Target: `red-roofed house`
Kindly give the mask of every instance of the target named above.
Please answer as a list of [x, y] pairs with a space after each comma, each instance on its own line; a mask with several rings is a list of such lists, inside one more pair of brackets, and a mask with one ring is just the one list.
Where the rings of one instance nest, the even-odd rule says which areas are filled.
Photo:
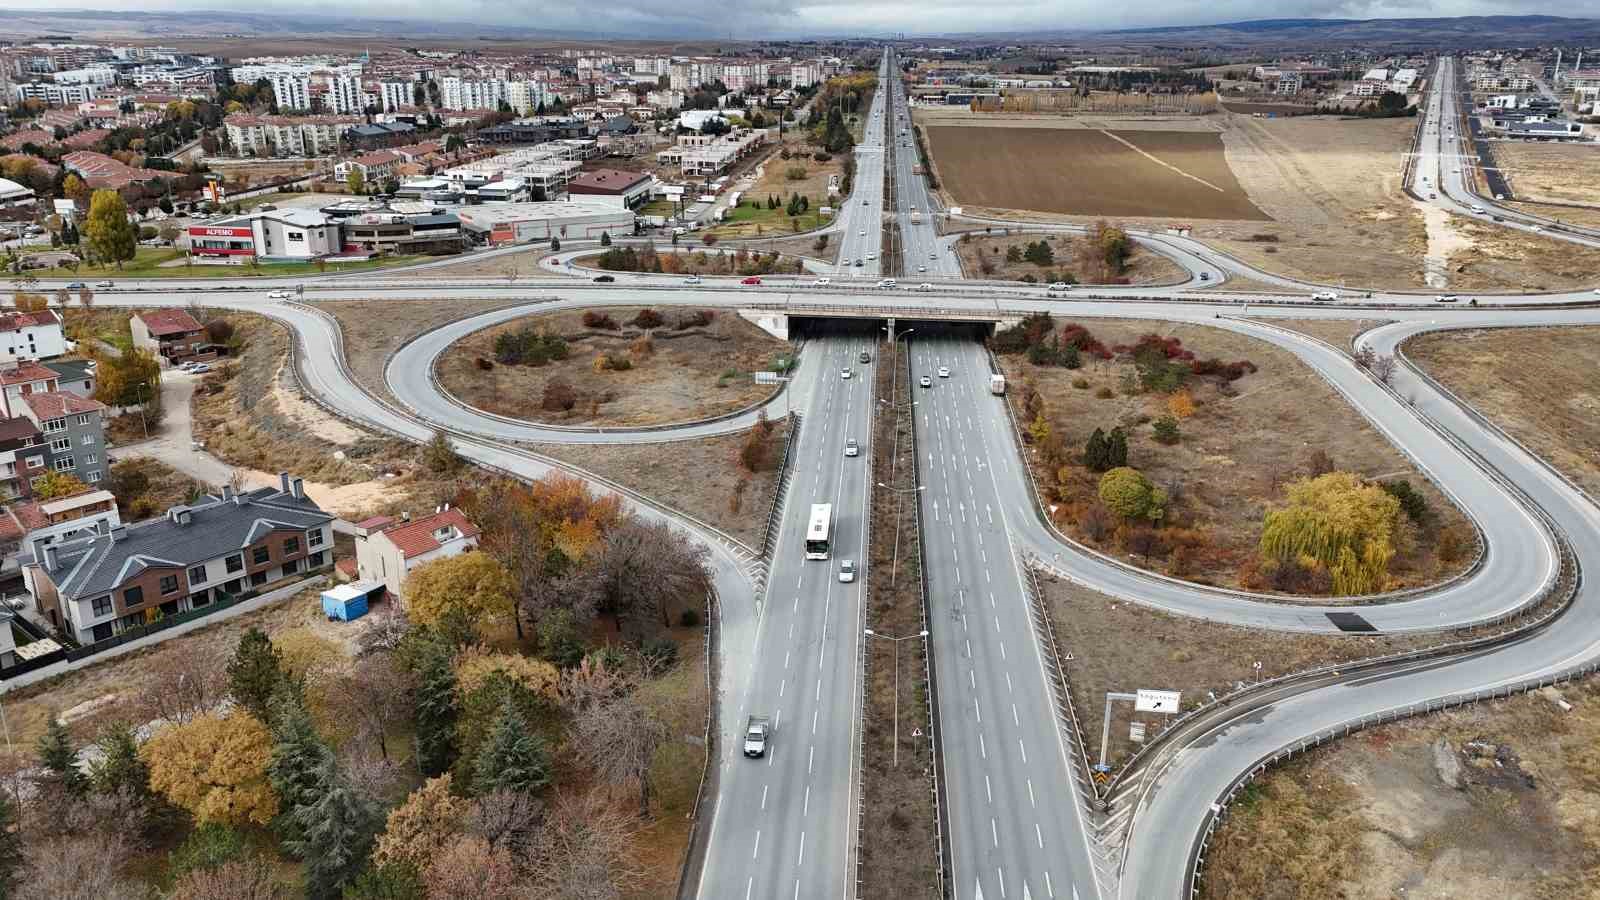
[[351, 170], [361, 171], [364, 182], [370, 184], [381, 180], [395, 174], [396, 166], [405, 159], [401, 155], [391, 150], [378, 150], [336, 163], [334, 170], [335, 178], [342, 180], [347, 179]]
[[391, 596], [399, 597], [406, 577], [415, 567], [434, 560], [455, 556], [478, 547], [479, 530], [460, 510], [446, 506], [437, 509], [434, 514], [413, 520], [379, 516], [356, 523], [356, 554], [359, 580], [382, 582]]
[[0, 369], [0, 409], [9, 419], [27, 415], [22, 399], [36, 393], [44, 393], [58, 390], [60, 377], [58, 373], [34, 361], [22, 360]]
[[209, 346], [202, 325], [184, 309], [164, 308], [148, 312], [136, 314], [129, 319], [133, 346], [151, 352], [158, 359], [173, 364], [205, 355]]
[[61, 159], [62, 164], [69, 170], [78, 174], [90, 188], [100, 188], [119, 189], [133, 183], [150, 181], [166, 177], [174, 177], [171, 173], [131, 167], [107, 155], [87, 150], [78, 150], [65, 154]]
[[43, 148], [57, 143], [53, 133], [37, 129], [28, 129], [15, 132], [0, 139], [0, 145], [15, 150], [21, 150], [24, 145], [31, 144]]
[[110, 130], [103, 128], [93, 128], [71, 135], [62, 142], [67, 148], [88, 150], [102, 140], [110, 135]]

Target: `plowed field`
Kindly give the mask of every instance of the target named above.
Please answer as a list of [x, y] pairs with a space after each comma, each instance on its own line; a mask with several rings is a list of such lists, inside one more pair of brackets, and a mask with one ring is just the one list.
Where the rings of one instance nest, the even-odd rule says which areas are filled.
[[1220, 135], [1210, 132], [1077, 130], [1041, 128], [982, 129], [944, 126], [926, 129], [938, 175], [957, 202], [978, 206], [1062, 214], [1252, 220], [1269, 219], [1250, 201], [1225, 161]]

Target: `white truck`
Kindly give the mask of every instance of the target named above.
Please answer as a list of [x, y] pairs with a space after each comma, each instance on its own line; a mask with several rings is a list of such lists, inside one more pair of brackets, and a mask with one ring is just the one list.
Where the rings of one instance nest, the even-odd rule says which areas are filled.
[[1005, 375], [996, 373], [991, 375], [990, 380], [990, 392], [994, 395], [1002, 395], [1005, 393], [1006, 385]]
[[771, 729], [769, 717], [752, 715], [748, 719], [744, 737], [743, 752], [747, 758], [759, 758], [765, 755]]

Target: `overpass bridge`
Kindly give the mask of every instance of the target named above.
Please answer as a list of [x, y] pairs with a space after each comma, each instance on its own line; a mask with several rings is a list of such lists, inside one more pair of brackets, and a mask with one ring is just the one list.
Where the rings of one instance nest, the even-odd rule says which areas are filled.
[[841, 320], [874, 321], [887, 328], [891, 341], [899, 329], [919, 324], [974, 325], [985, 335], [1018, 324], [1028, 313], [1022, 310], [1002, 308], [992, 303], [962, 307], [921, 305], [909, 302], [871, 305], [795, 303], [762, 303], [740, 306], [739, 315], [776, 337], [786, 340], [803, 335], [816, 323]]

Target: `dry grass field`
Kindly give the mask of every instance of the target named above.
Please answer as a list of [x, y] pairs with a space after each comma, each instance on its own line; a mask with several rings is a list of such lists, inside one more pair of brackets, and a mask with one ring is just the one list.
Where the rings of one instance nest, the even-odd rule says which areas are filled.
[[1243, 220], [1263, 220], [1269, 217], [1249, 200], [1224, 158], [1221, 140], [1215, 132], [1038, 128], [984, 129], [935, 125], [926, 129], [930, 150], [945, 189], [955, 202], [981, 207], [1088, 216], [1141, 216]]
[[[1593, 896], [1600, 832], [1594, 812], [1600, 797], [1600, 687], [1593, 678], [1570, 685], [1402, 722], [1364, 732], [1317, 750], [1265, 775], [1241, 794], [1213, 838], [1201, 884], [1202, 900], [1295, 900], [1409, 898], [1420, 900], [1499, 897], [1550, 900]], [[1557, 699], [1572, 704], [1572, 711], [1561, 711]]]
[[1589, 142], [1578, 144], [1562, 144], [1539, 142], [1499, 141], [1493, 143], [1493, 152], [1517, 198], [1524, 201], [1579, 204], [1600, 207], [1600, 179], [1573, 176], [1578, 172], [1600, 173], [1600, 148]]
[[[1406, 536], [1388, 571], [1392, 588], [1427, 585], [1460, 570], [1468, 553], [1443, 562], [1434, 549], [1446, 528], [1470, 543], [1470, 529], [1461, 513], [1418, 472], [1401, 453], [1315, 373], [1287, 351], [1243, 335], [1199, 325], [1085, 318], [1076, 322], [1057, 320], [1056, 331], [1079, 323], [1108, 348], [1131, 345], [1150, 332], [1177, 339], [1198, 358], [1253, 362], [1258, 370], [1228, 384], [1211, 377], [1190, 377], [1187, 389], [1195, 409], [1179, 422], [1181, 440], [1169, 446], [1155, 440], [1153, 422], [1172, 413], [1168, 394], [1140, 392], [1133, 362], [1123, 352], [1106, 361], [1084, 352], [1080, 369], [1032, 364], [1025, 354], [1000, 355], [1002, 370], [1017, 389], [1007, 393], [1014, 405], [1023, 403], [1029, 385], [1038, 390], [1050, 428], [1062, 439], [1073, 461], [1054, 471], [1036, 453], [1030, 453], [1036, 477], [1051, 496], [1053, 517], [1065, 532], [1135, 565], [1201, 583], [1272, 590], [1255, 572], [1265, 511], [1284, 500], [1284, 485], [1309, 473], [1326, 453], [1326, 466], [1379, 480], [1406, 479], [1425, 496], [1434, 519], [1427, 527], [1405, 526]], [[1115, 522], [1096, 523], [1098, 475], [1082, 465], [1082, 451], [1093, 430], [1120, 426], [1128, 433], [1128, 462], [1173, 496], [1164, 521], [1177, 534], [1148, 554], [1136, 552], [1114, 530]], [[1170, 551], [1186, 541], [1194, 543], [1181, 554]]]
[[[579, 310], [525, 317], [472, 334], [443, 353], [436, 366], [441, 385], [464, 403], [505, 416], [565, 425], [610, 426], [657, 425], [718, 415], [750, 405], [771, 394], [771, 386], [753, 384], [750, 372], [764, 368], [774, 355], [789, 351], [789, 346], [735, 315], [722, 313], [703, 327], [675, 329], [675, 317], [686, 313], [668, 309], [664, 326], [647, 331], [629, 325], [642, 308], [605, 309], [619, 327], [615, 332], [584, 326]], [[495, 343], [497, 337], [528, 327], [567, 339], [568, 358], [538, 366], [496, 364], [486, 372], [476, 360], [496, 360]], [[572, 385], [577, 403], [569, 411], [542, 409], [546, 387], [558, 379]], [[603, 369], [594, 364], [601, 353], [629, 360], [627, 370]]]
[[[989, 236], [979, 232], [972, 233], [955, 246], [967, 277], [991, 279], [1017, 280], [1029, 275], [1042, 282], [1053, 282], [1055, 275], [1073, 270], [1078, 245], [1085, 238], [1063, 234], [1038, 234], [1007, 237]], [[1185, 280], [1185, 270], [1169, 258], [1136, 245], [1124, 276], [1129, 284], [1174, 284]], [[1030, 243], [1043, 239], [1051, 244], [1055, 261], [1053, 265], [1041, 267], [1029, 261], [1007, 262], [1007, 249], [1015, 245], [1021, 252]], [[986, 259], [994, 269], [992, 273], [983, 273], [983, 263]]]
[[1566, 327], [1554, 328], [1450, 331], [1421, 335], [1405, 345], [1408, 357], [1501, 427], [1590, 492], [1600, 495], [1600, 397], [1588, 375], [1600, 364], [1600, 327]]

